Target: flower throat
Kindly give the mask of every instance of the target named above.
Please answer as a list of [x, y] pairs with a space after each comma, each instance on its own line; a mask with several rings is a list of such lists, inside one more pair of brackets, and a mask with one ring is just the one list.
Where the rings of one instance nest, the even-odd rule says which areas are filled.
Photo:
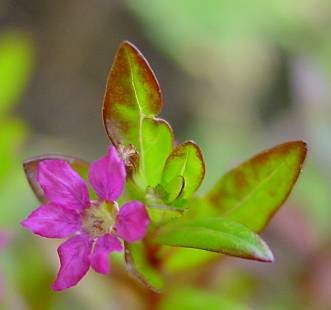
[[82, 230], [88, 235], [92, 238], [100, 237], [111, 232], [114, 224], [115, 224], [118, 211], [118, 207], [116, 202], [108, 203], [110, 202], [92, 202], [91, 207], [86, 209], [82, 215], [81, 219], [82, 225]]

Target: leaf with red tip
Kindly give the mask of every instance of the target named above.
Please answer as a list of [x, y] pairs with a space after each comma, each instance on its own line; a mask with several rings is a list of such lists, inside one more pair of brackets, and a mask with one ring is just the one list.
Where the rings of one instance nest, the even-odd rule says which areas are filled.
[[206, 202], [217, 211], [218, 214], [234, 220], [241, 223], [256, 232], [260, 231], [266, 226], [273, 215], [277, 210], [285, 201], [290, 193], [301, 171], [307, 152], [307, 145], [302, 141], [292, 141], [274, 147], [257, 155], [224, 175], [214, 187], [206, 196]]
[[155, 76], [147, 61], [135, 46], [125, 40], [120, 46], [109, 74], [103, 106], [103, 120], [106, 131], [113, 144], [118, 148], [121, 144], [126, 148], [130, 143], [134, 146], [139, 155], [139, 171], [136, 176], [137, 182], [143, 189], [149, 185], [154, 186], [159, 183], [162, 170], [167, 157], [172, 150], [173, 142], [173, 137], [172, 130], [168, 123], [161, 119], [154, 118], [160, 113], [162, 106], [162, 100], [160, 88]]
[[74, 157], [61, 155], [44, 155], [42, 156], [35, 157], [27, 159], [23, 162], [23, 166], [26, 176], [31, 187], [38, 200], [42, 203], [47, 203], [47, 199], [45, 197], [42, 189], [37, 181], [38, 167], [39, 162], [46, 160], [63, 160], [68, 162], [72, 168], [84, 178], [86, 179], [88, 171], [89, 163], [83, 160]]
[[103, 121], [108, 135], [114, 145], [123, 144], [126, 146], [131, 143], [141, 150], [141, 135], [138, 134], [142, 131], [142, 122], [145, 117], [153, 117], [159, 114], [162, 108], [162, 100], [160, 88], [155, 76], [147, 61], [137, 48], [128, 41], [124, 41], [120, 46], [118, 50], [108, 78], [103, 107]]

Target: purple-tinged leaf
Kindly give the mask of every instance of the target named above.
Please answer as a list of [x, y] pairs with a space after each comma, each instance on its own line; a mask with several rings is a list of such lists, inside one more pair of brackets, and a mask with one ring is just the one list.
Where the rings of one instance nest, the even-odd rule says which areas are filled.
[[47, 160], [64, 160], [70, 164], [70, 166], [84, 178], [86, 179], [88, 171], [89, 163], [83, 160], [74, 157], [61, 155], [45, 155], [41, 156], [35, 157], [27, 159], [23, 163], [23, 167], [27, 178], [31, 188], [40, 202], [44, 204], [48, 202], [46, 198], [42, 189], [37, 181], [38, 167], [39, 162]]

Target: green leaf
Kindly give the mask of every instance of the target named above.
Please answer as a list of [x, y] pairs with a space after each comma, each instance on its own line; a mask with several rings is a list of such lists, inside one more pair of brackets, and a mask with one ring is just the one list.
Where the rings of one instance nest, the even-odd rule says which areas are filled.
[[173, 138], [172, 131], [169, 124], [165, 121], [161, 119], [144, 118], [142, 126], [142, 143], [143, 149], [140, 149], [139, 170], [135, 178], [136, 182], [144, 187], [148, 185], [154, 187], [160, 182], [163, 168], [168, 156], [171, 152], [173, 147]]
[[176, 176], [168, 183], [165, 186], [164, 184], [164, 189], [167, 194], [166, 199], [167, 202], [171, 202], [180, 197], [184, 189], [185, 185], [185, 180], [183, 176]]
[[[182, 248], [171, 248], [176, 250], [171, 252], [171, 254], [164, 262], [163, 267], [165, 271], [171, 273], [182, 272], [191, 269], [198, 269], [201, 265], [205, 264], [210, 261], [220, 260], [223, 257], [218, 253], [207, 251], [201, 251], [200, 249], [188, 248], [181, 247]], [[163, 247], [167, 249], [170, 247]]]
[[16, 169], [19, 162], [17, 154], [19, 148], [24, 140], [25, 136], [26, 129], [22, 122], [14, 119], [0, 119], [0, 160], [1, 166], [0, 181], [0, 187], [7, 181], [8, 175]]
[[130, 243], [132, 244], [125, 243], [125, 259], [127, 266], [129, 272], [143, 284], [155, 292], [159, 292], [163, 289], [164, 285], [163, 279], [159, 273], [152, 265], [148, 260], [146, 256], [147, 251], [144, 244], [141, 242]]
[[[189, 141], [184, 143], [177, 146], [168, 157], [164, 167], [161, 183], [165, 188], [169, 187], [169, 184], [180, 177], [184, 177], [184, 187], [181, 192], [179, 199], [188, 199], [199, 187], [204, 177], [205, 173], [205, 166], [203, 158], [200, 149], [193, 141]], [[181, 184], [178, 183], [178, 188], [180, 189]]]
[[136, 176], [137, 182], [142, 188], [146, 188], [147, 185], [154, 186], [159, 183], [164, 164], [173, 147], [173, 135], [172, 130], [168, 123], [161, 119], [154, 118], [160, 113], [162, 106], [162, 101], [161, 92], [158, 83], [154, 74], [148, 63], [138, 49], [129, 42], [125, 41], [120, 46], [109, 74], [103, 107], [103, 119], [107, 134], [113, 143], [118, 149], [120, 145], [126, 147], [131, 143], [139, 154], [139, 171]]
[[256, 234], [244, 226], [231, 220], [224, 218], [206, 218], [204, 219], [187, 221], [183, 220], [179, 220], [165, 225], [161, 227], [155, 240], [159, 244], [171, 246], [183, 247], [200, 249], [250, 259], [266, 262], [273, 262], [273, 256], [270, 250], [264, 241]]
[[142, 148], [142, 122], [145, 117], [153, 117], [159, 114], [162, 108], [162, 101], [160, 88], [153, 72], [146, 60], [136, 47], [125, 40], [120, 46], [115, 57], [108, 79], [103, 108], [103, 117], [104, 123], [107, 133], [114, 145], [123, 144], [126, 146], [130, 143], [134, 144], [139, 150]]
[[43, 203], [47, 203], [47, 200], [42, 189], [37, 181], [38, 167], [39, 162], [46, 160], [63, 160], [67, 161], [74, 170], [78, 173], [85, 179], [87, 179], [88, 169], [89, 165], [86, 161], [73, 157], [69, 156], [57, 155], [45, 155], [41, 156], [30, 158], [24, 161], [23, 164], [24, 171], [29, 183], [31, 188], [39, 201]]
[[245, 225], [254, 231], [259, 232], [266, 226], [273, 215], [277, 210], [285, 201], [290, 193], [301, 171], [307, 152], [307, 147], [305, 143], [301, 141], [295, 141], [282, 144], [261, 153], [232, 170], [225, 175], [206, 196], [206, 201], [218, 211], [218, 214], [234, 220]]
[[[156, 206], [166, 207], [171, 209], [173, 207], [170, 207], [171, 203], [180, 196], [184, 188], [185, 182], [183, 176], [178, 176], [174, 178], [168, 183], [164, 187], [160, 183], [155, 187], [149, 187], [146, 192], [145, 197], [147, 205], [158, 207]], [[175, 208], [182, 212], [184, 208]]]
[[14, 105], [20, 97], [25, 87], [30, 76], [33, 60], [33, 54], [32, 45], [26, 36], [15, 32], [6, 32], [0, 36], [0, 79], [1, 83], [0, 92], [0, 115], [4, 115], [13, 103]]

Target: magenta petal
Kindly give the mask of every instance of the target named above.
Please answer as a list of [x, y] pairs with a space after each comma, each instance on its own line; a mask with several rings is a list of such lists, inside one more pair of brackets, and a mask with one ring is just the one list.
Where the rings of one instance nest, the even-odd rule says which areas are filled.
[[60, 260], [61, 266], [56, 279], [52, 286], [53, 290], [58, 291], [71, 287], [77, 284], [87, 272], [90, 266], [89, 256], [91, 252], [93, 243], [94, 242], [87, 237], [82, 235], [78, 235], [62, 243], [58, 249], [58, 253]]
[[79, 230], [80, 226], [80, 216], [76, 211], [65, 208], [61, 206], [57, 206], [52, 204], [42, 205], [34, 211], [23, 221], [21, 223], [22, 226], [29, 229], [34, 233], [39, 235], [43, 237], [52, 238], [62, 238], [66, 237], [75, 232]]
[[133, 242], [142, 239], [145, 235], [147, 231], [150, 222], [147, 211], [142, 203], [138, 201], [132, 201], [125, 204], [121, 207], [117, 218], [117, 222], [115, 226], [120, 237], [128, 242]]
[[108, 274], [110, 271], [109, 259], [109, 254], [114, 251], [122, 251], [123, 249], [121, 244], [119, 240], [114, 236], [110, 234], [107, 234], [97, 240], [93, 254], [90, 256], [90, 260], [91, 266], [95, 271], [104, 274]]
[[84, 180], [80, 177], [78, 173], [74, 171], [66, 161], [60, 160], [46, 160], [39, 163], [38, 168], [38, 174], [37, 178], [44, 192], [46, 197], [49, 201], [51, 203], [80, 211], [89, 206], [89, 197], [87, 185]]
[[106, 155], [100, 159], [95, 161], [90, 165], [89, 174], [88, 178], [90, 183], [98, 196], [104, 200], [109, 201], [114, 201], [120, 196], [123, 191], [125, 183], [126, 174], [124, 162], [120, 158], [114, 146], [111, 146], [108, 151]]

